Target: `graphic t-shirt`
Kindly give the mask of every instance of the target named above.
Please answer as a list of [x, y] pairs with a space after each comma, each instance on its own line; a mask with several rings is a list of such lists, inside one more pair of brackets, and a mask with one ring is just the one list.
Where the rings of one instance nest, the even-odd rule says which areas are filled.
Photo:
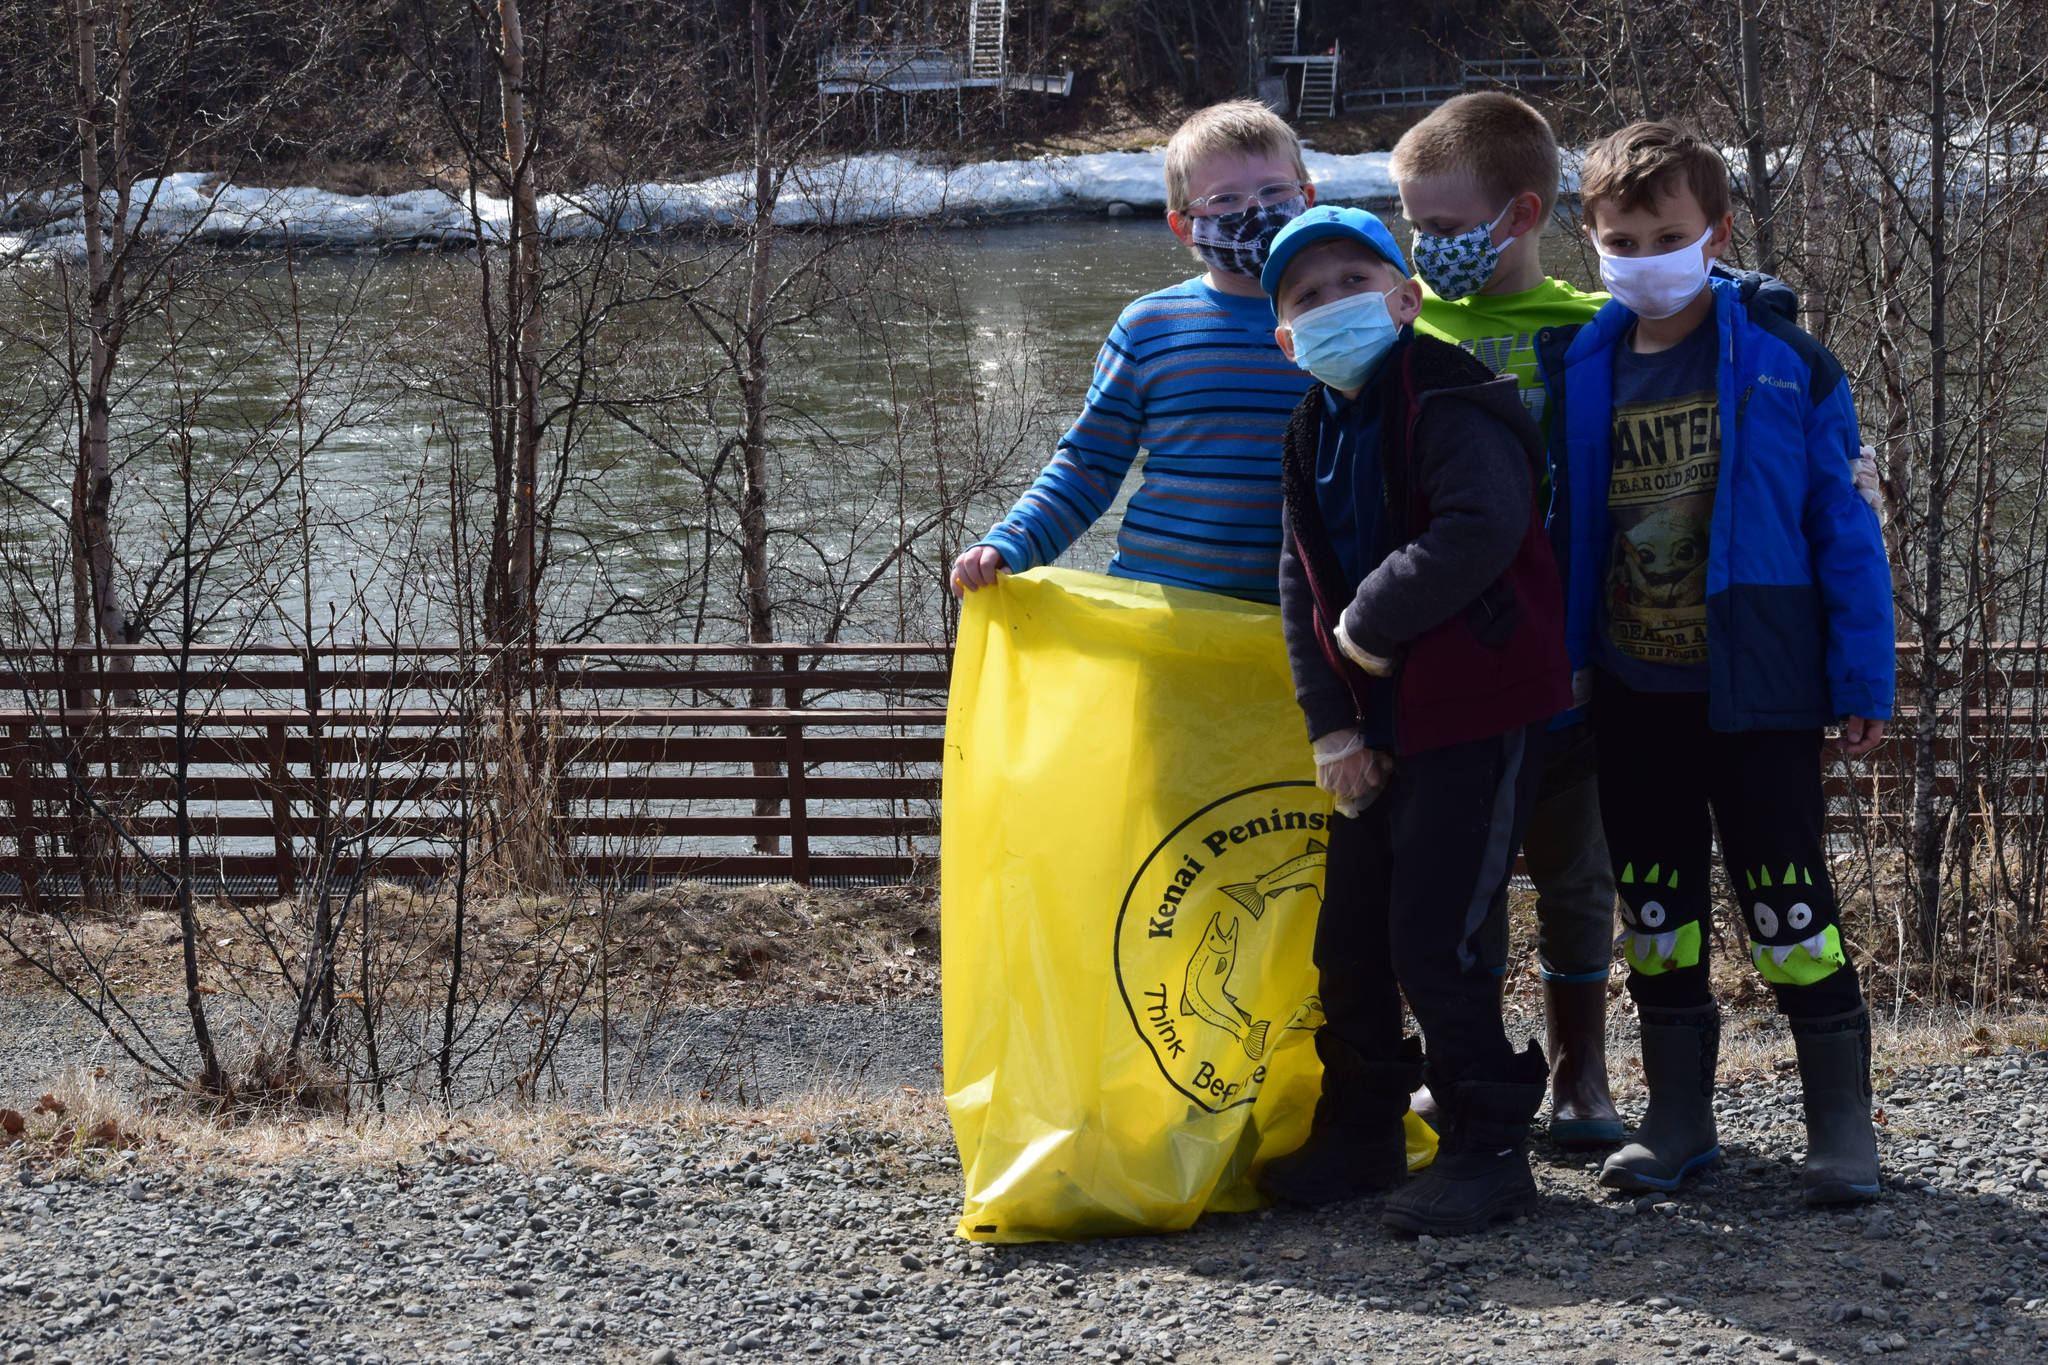
[[1539, 427], [1547, 432], [1547, 399], [1537, 359], [1536, 336], [1543, 328], [1587, 322], [1609, 298], [1605, 293], [1585, 293], [1562, 281], [1548, 277], [1532, 289], [1508, 295], [1471, 294], [1453, 302], [1441, 299], [1426, 288], [1417, 330], [1456, 344], [1499, 373], [1515, 377], [1521, 396]]
[[1708, 684], [1706, 585], [1709, 543], [1721, 452], [1717, 375], [1718, 328], [1710, 317], [1679, 345], [1655, 354], [1636, 354], [1626, 342], [1616, 348], [1608, 505], [1613, 535], [1602, 604], [1603, 627], [1596, 637], [1597, 662], [1629, 687], [1650, 691], [1704, 691]]

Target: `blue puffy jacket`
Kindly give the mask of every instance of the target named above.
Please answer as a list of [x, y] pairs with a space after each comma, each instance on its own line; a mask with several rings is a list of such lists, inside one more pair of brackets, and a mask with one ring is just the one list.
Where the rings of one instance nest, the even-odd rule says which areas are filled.
[[[1721, 344], [1718, 373], [1722, 453], [1711, 528], [1707, 586], [1710, 724], [1720, 732], [1813, 728], [1850, 716], [1890, 718], [1894, 697], [1896, 658], [1891, 576], [1878, 519], [1853, 488], [1852, 467], [1860, 443], [1852, 399], [1839, 361], [1792, 320], [1791, 291], [1758, 277], [1712, 279]], [[1553, 480], [1552, 537], [1566, 570], [1568, 645], [1575, 671], [1587, 665], [1613, 538], [1606, 504], [1611, 472], [1613, 354], [1635, 319], [1628, 309], [1611, 301], [1582, 326], [1545, 329], [1537, 340], [1552, 407]]]

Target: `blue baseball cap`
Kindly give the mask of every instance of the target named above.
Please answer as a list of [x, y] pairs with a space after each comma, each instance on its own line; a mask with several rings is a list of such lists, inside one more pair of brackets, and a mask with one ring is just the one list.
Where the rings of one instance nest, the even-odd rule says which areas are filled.
[[1260, 277], [1261, 286], [1270, 297], [1275, 293], [1287, 268], [1303, 248], [1315, 242], [1334, 237], [1348, 238], [1366, 245], [1406, 276], [1412, 275], [1394, 235], [1377, 215], [1357, 207], [1315, 206], [1293, 219], [1274, 239]]

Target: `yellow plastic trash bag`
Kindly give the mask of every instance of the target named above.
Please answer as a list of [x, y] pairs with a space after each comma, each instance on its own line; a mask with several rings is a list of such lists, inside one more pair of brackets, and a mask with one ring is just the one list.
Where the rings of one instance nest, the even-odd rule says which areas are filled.
[[[1186, 1228], [1201, 1212], [1259, 1207], [1251, 1176], [1260, 1162], [1303, 1141], [1321, 1077], [1311, 1038], [1321, 1017], [1311, 956], [1332, 803], [1317, 787], [1275, 609], [1224, 597], [1061, 570], [1038, 570], [969, 595], [958, 635], [946, 735], [941, 856], [945, 1089], [967, 1187], [959, 1235], [991, 1242], [1067, 1239]], [[1411, 1169], [1434, 1158], [1434, 1134], [1409, 1115]]]

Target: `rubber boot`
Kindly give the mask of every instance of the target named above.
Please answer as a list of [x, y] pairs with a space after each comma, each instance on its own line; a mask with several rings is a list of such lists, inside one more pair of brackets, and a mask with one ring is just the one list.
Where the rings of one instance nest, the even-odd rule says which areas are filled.
[[1881, 1182], [1871, 1110], [1871, 1032], [1867, 1009], [1861, 1007], [1846, 1014], [1817, 1019], [1790, 1018], [1802, 1085], [1808, 1144], [1802, 1179], [1805, 1205], [1819, 1207], [1867, 1202], [1880, 1196]]
[[1446, 1123], [1436, 1161], [1386, 1198], [1382, 1219], [1393, 1228], [1420, 1235], [1455, 1236], [1481, 1231], [1496, 1221], [1535, 1212], [1540, 1198], [1527, 1159], [1528, 1128], [1542, 1102], [1549, 1072], [1541, 1051], [1532, 1040], [1525, 1052], [1516, 1055], [1505, 1079], [1465, 1080], [1453, 1084], [1431, 1083]]
[[1720, 1032], [1719, 1008], [1713, 1004], [1680, 1011], [1641, 1010], [1642, 1062], [1650, 1096], [1646, 1112], [1630, 1141], [1605, 1161], [1599, 1182], [1608, 1188], [1637, 1193], [1675, 1190], [1685, 1178], [1721, 1155], [1713, 1113], [1713, 1090]]
[[1610, 1094], [1606, 1063], [1607, 981], [1544, 981], [1547, 1048], [1552, 1064], [1550, 1137], [1558, 1146], [1576, 1150], [1610, 1148], [1623, 1141], [1624, 1127]]
[[1300, 1149], [1267, 1162], [1258, 1178], [1259, 1189], [1274, 1201], [1301, 1206], [1319, 1206], [1343, 1201], [1395, 1186], [1408, 1176], [1404, 1117], [1410, 1092], [1420, 1081], [1422, 1070], [1421, 1041], [1406, 1037], [1395, 1059], [1370, 1061], [1324, 1026], [1316, 1035], [1316, 1047], [1324, 1066], [1322, 1086], [1308, 1138]]

